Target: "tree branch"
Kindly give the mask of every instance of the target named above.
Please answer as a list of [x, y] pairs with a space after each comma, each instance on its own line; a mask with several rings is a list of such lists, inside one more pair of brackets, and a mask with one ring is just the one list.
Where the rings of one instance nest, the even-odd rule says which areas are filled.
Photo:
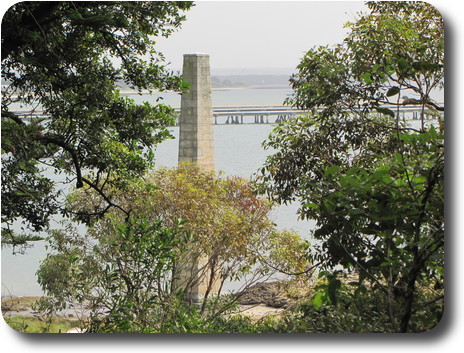
[[288, 272], [281, 269], [272, 265], [268, 262], [267, 262], [263, 256], [258, 253], [258, 256], [263, 263], [274, 270], [284, 274], [292, 276], [296, 276], [306, 274], [312, 271], [318, 266], [322, 264], [322, 261], [319, 262], [315, 264], [309, 268], [303, 271], [299, 272]]
[[76, 188], [80, 188], [83, 187], [83, 179], [79, 159], [76, 152], [72, 146], [65, 142], [59, 139], [50, 136], [44, 135], [40, 136], [39, 134], [38, 140], [47, 144], [54, 144], [62, 148], [70, 154], [72, 158], [75, 169], [77, 179], [76, 184]]
[[84, 177], [81, 177], [82, 181], [84, 182], [97, 192], [103, 199], [107, 202], [108, 206], [105, 210], [106, 211], [110, 207], [114, 207], [118, 209], [123, 212], [126, 216], [126, 221], [128, 221], [131, 212], [124, 209], [120, 206], [112, 202], [112, 201], [103, 191], [103, 190], [93, 183], [88, 179]]

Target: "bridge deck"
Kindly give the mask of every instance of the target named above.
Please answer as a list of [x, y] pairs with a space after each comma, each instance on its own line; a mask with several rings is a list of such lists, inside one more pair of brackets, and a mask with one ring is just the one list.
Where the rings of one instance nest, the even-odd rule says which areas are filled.
[[[290, 118], [296, 115], [300, 115], [305, 113], [305, 111], [286, 106], [267, 106], [251, 105], [249, 106], [223, 106], [213, 107], [213, 116], [215, 120], [215, 124], [264, 124], [268, 123], [273, 124], [281, 122]], [[416, 120], [420, 118], [422, 107], [415, 105], [406, 105], [399, 108], [400, 113], [408, 120]], [[40, 109], [34, 110], [22, 110], [14, 111], [14, 113], [25, 118], [46, 118], [46, 114]], [[384, 105], [382, 108], [388, 108], [396, 111], [397, 107]], [[175, 108], [176, 114], [180, 115], [180, 108]]]

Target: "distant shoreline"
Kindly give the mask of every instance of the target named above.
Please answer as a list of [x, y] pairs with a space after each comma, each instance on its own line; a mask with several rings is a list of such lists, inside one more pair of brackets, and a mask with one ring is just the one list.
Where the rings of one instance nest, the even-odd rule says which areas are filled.
[[[287, 89], [291, 90], [291, 87], [278, 85], [279, 86], [255, 86], [233, 87], [214, 87], [213, 86], [212, 91], [222, 91], [243, 90], [248, 89], [255, 90], [262, 89], [266, 90], [281, 89]], [[140, 92], [136, 90], [126, 89], [121, 89], [119, 90], [122, 95], [147, 95], [151, 93], [148, 90], [141, 90]], [[174, 91], [153, 91], [152, 93], [166, 93], [164, 92], [173, 93], [177, 93]]]

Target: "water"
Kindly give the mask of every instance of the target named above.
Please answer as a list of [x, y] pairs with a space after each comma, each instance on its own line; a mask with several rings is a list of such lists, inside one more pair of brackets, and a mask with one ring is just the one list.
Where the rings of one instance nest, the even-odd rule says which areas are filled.
[[[273, 125], [254, 125], [214, 125], [216, 169], [224, 172], [229, 175], [235, 175], [248, 178], [261, 167], [269, 151], [264, 151], [261, 145], [273, 128]], [[44, 242], [36, 242], [34, 247], [27, 249], [25, 255], [13, 255], [11, 248], [3, 248], [1, 253], [2, 267], [1, 275], [2, 289], [2, 295], [31, 296], [36, 296], [44, 294], [36, 281], [36, 274], [40, 261], [46, 257], [46, 251]], [[212, 96], [214, 106], [235, 105], [281, 105], [289, 93], [290, 89], [233, 89], [229, 90], [214, 90]], [[298, 221], [296, 215], [297, 205], [278, 207], [272, 214], [272, 218], [280, 229], [287, 228], [296, 230], [301, 236], [306, 237], [313, 225], [309, 222]], [[158, 165], [173, 167], [177, 165], [178, 139], [171, 139], [160, 144], [155, 152]], [[162, 101], [175, 107], [180, 105], [180, 95], [173, 93], [164, 93]], [[147, 101], [152, 103], [156, 101], [157, 96], [148, 96], [130, 96], [138, 102]], [[171, 132], [177, 138], [179, 131], [178, 127], [172, 127]]]
[[[214, 125], [215, 147], [215, 160], [216, 170], [222, 171], [228, 175], [234, 175], [246, 178], [250, 178], [263, 165], [267, 155], [272, 151], [264, 151], [261, 145], [273, 128], [273, 125]], [[296, 230], [301, 236], [306, 237], [311, 227], [311, 223], [307, 221], [302, 221], [297, 219], [296, 212], [299, 204], [277, 207], [272, 214], [272, 219], [280, 229], [286, 228]], [[179, 128], [171, 128], [171, 132], [177, 139], [165, 141], [159, 146], [156, 152], [158, 165], [173, 167], [177, 165], [178, 142], [177, 137], [179, 132]]]
[[[234, 106], [257, 105], [282, 105], [286, 99], [292, 92], [290, 88], [280, 88], [268, 89], [250, 88], [236, 89], [232, 88], [230, 89], [214, 89], [212, 92], [212, 98], [213, 106]], [[132, 95], [129, 97], [133, 99], [138, 103], [145, 101], [152, 103], [155, 103], [157, 98], [161, 99], [158, 103], [163, 103], [178, 108], [180, 107], [180, 94], [171, 92], [164, 92], [162, 93], [155, 93], [151, 96], [145, 95]]]

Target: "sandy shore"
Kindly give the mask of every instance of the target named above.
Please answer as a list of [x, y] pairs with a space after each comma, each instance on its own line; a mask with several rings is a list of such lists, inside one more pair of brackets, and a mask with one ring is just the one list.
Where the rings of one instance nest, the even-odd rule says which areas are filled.
[[[40, 297], [15, 297], [11, 298], [2, 298], [2, 312], [4, 317], [12, 317], [16, 316], [31, 317], [36, 317], [41, 314], [33, 309], [35, 301]], [[238, 312], [231, 315], [242, 315], [249, 316], [254, 321], [260, 320], [264, 317], [272, 315], [280, 315], [285, 310], [282, 308], [274, 308], [261, 303], [262, 304], [247, 304], [249, 305], [242, 304], [238, 306]], [[82, 308], [73, 308], [75, 309], [70, 309], [57, 313], [60, 317], [69, 319], [83, 317], [85, 316], [85, 310]], [[78, 327], [67, 332], [68, 333], [82, 333]]]
[[[12, 317], [16, 316], [31, 317], [35, 317], [40, 316], [40, 313], [32, 309], [33, 304], [39, 297], [13, 297], [15, 298], [2, 299], [2, 312], [4, 317]], [[243, 305], [244, 304], [238, 306], [238, 312], [232, 315], [242, 314], [241, 315], [249, 316], [254, 322], [267, 316], [278, 315], [282, 313], [285, 309], [270, 307], [264, 304], [259, 304]], [[69, 319], [86, 316], [81, 309], [76, 311], [77, 308], [73, 310], [71, 309], [58, 313], [58, 316]], [[78, 327], [65, 332], [68, 333], [83, 333]]]
[[239, 309], [241, 314], [249, 316], [254, 319], [258, 320], [266, 316], [273, 315], [278, 315], [280, 314], [285, 310], [281, 308], [275, 308], [262, 304], [258, 304], [256, 305], [239, 305]]

